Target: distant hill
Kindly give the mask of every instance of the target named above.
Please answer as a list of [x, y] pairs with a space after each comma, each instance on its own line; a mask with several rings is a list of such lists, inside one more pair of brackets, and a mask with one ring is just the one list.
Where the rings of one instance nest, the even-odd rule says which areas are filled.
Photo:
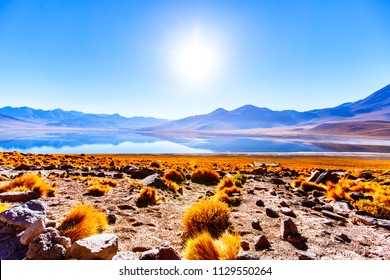
[[390, 136], [390, 122], [384, 121], [352, 121], [348, 122], [326, 123], [317, 126], [309, 130], [316, 133], [332, 135], [345, 135], [368, 136], [375, 136], [377, 137]]
[[6, 119], [10, 121], [15, 120], [32, 124], [37, 124], [52, 127], [86, 128], [102, 128], [125, 129], [135, 129], [147, 126], [153, 126], [160, 125], [168, 120], [149, 117], [135, 117], [127, 118], [117, 114], [110, 115], [106, 114], [87, 114], [76, 111], [65, 111], [61, 109], [49, 110], [43, 110], [26, 107], [12, 108], [14, 107], [5, 107], [0, 109], [0, 114]]

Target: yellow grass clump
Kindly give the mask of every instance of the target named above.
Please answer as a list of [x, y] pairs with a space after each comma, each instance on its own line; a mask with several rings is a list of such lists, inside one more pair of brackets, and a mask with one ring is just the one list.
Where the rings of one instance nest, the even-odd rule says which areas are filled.
[[171, 169], [166, 172], [165, 173], [163, 177], [166, 180], [174, 182], [179, 184], [184, 181], [185, 178], [184, 175], [180, 172], [174, 169]]
[[87, 204], [81, 204], [72, 207], [68, 213], [61, 222], [58, 229], [62, 234], [70, 238], [74, 242], [80, 239], [88, 237], [94, 235], [99, 234], [107, 228], [108, 224], [107, 218], [105, 214], [101, 211], [96, 209], [91, 205]]
[[0, 203], [0, 213], [10, 208], [10, 206], [8, 204], [4, 203]]
[[352, 203], [353, 207], [356, 209], [365, 211], [374, 217], [384, 219], [390, 219], [390, 207], [387, 205], [383, 203], [377, 203], [367, 199], [362, 199]]
[[241, 188], [237, 187], [234, 182], [231, 178], [225, 178], [218, 184], [215, 196], [219, 201], [226, 202], [229, 206], [235, 205], [235, 206], [239, 205], [241, 201], [241, 197], [239, 196], [233, 196], [234, 194], [238, 194], [240, 195], [242, 192]]
[[191, 180], [196, 183], [207, 185], [217, 185], [220, 180], [220, 178], [219, 174], [215, 171], [211, 169], [199, 168], [197, 168], [191, 175]]
[[240, 236], [226, 233], [224, 234], [217, 240], [213, 239], [209, 232], [206, 231], [201, 233], [193, 238], [187, 241], [184, 254], [184, 258], [188, 260], [234, 260], [236, 259], [240, 249]]
[[14, 179], [13, 181], [8, 184], [1, 187], [0, 188], [0, 192], [21, 191], [33, 191], [37, 192], [40, 196], [47, 195], [51, 195], [57, 192], [54, 186], [49, 184], [45, 182], [37, 175], [33, 173], [28, 173]]
[[248, 178], [244, 175], [240, 173], [235, 174], [232, 178], [232, 179], [234, 183], [237, 187], [241, 187], [246, 183], [247, 179]]
[[229, 207], [226, 203], [222, 202], [217, 199], [213, 198], [204, 198], [199, 200], [187, 209], [182, 218], [182, 220], [186, 234], [191, 237], [195, 236], [201, 232], [206, 231], [210, 233], [212, 237], [217, 237], [227, 229], [230, 225], [229, 218], [230, 211]]
[[118, 181], [110, 179], [102, 179], [98, 180], [94, 179], [91, 179], [88, 184], [90, 186], [87, 188], [88, 194], [95, 196], [102, 196], [108, 194], [109, 190], [110, 192], [110, 187], [115, 187], [119, 185]]
[[184, 187], [180, 185], [175, 182], [171, 181], [165, 181], [165, 183], [168, 189], [173, 192], [176, 193], [183, 194], [184, 192]]
[[154, 205], [157, 203], [158, 199], [158, 193], [157, 189], [150, 187], [145, 187], [141, 189], [138, 197], [136, 203], [138, 207], [145, 207], [149, 205]]

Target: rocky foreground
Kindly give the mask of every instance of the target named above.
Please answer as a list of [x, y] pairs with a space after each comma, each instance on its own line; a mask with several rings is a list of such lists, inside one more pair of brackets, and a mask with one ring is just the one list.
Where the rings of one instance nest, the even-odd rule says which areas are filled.
[[[202, 197], [213, 196], [216, 186], [207, 186], [195, 183], [190, 180], [190, 174], [186, 175], [184, 194], [174, 193], [163, 187], [164, 183], [161, 177], [166, 170], [128, 165], [118, 170], [101, 168], [93, 169], [89, 167], [77, 168], [70, 166], [61, 166], [41, 167], [25, 165], [16, 168], [8, 166], [0, 166], [0, 175], [4, 184], [18, 176], [30, 172], [41, 174], [48, 183], [58, 182], [57, 193], [49, 196], [37, 197], [33, 192], [1, 193], [0, 200], [8, 202], [13, 207], [0, 213], [0, 259], [163, 259], [182, 259], [186, 241], [181, 218], [188, 207]], [[238, 206], [231, 206], [230, 221], [234, 229], [241, 237], [241, 251], [237, 259], [273, 259], [277, 260], [290, 259], [345, 259], [349, 260], [368, 259], [390, 259], [390, 220], [373, 218], [361, 211], [354, 210], [347, 201], [332, 201], [320, 194], [309, 194], [299, 188], [294, 188], [291, 183], [299, 175], [293, 170], [277, 173], [267, 170], [266, 164], [244, 175], [249, 179], [242, 187], [241, 202]], [[73, 243], [56, 229], [58, 224], [71, 207], [80, 203], [88, 203], [105, 212], [110, 225], [104, 233], [79, 240]], [[103, 196], [94, 196], [87, 193], [87, 182], [83, 179], [89, 177], [116, 179], [120, 183]], [[161, 199], [158, 204], [139, 208], [135, 202], [142, 185], [157, 187]], [[316, 180], [342, 176], [344, 172], [328, 171], [318, 171]], [[232, 174], [219, 171], [221, 178]], [[141, 184], [130, 184], [135, 181]]]

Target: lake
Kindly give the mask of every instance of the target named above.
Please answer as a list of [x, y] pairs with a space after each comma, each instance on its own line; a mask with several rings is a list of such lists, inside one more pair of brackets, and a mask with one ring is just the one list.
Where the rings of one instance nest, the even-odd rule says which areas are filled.
[[321, 138], [303, 139], [268, 137], [210, 136], [184, 137], [169, 137], [165, 135], [138, 134], [101, 131], [90, 131], [86, 132], [38, 132], [20, 133], [11, 136], [4, 134], [0, 137], [0, 151], [18, 151], [26, 153], [46, 153], [77, 154], [81, 153], [94, 154], [115, 154], [122, 153], [133, 154], [174, 153], [291, 153], [346, 152], [390, 153], [390, 141], [380, 140], [345, 139], [332, 137], [325, 139]]

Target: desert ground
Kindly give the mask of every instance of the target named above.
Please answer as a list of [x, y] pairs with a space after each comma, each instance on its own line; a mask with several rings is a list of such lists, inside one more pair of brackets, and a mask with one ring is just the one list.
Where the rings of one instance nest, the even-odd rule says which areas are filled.
[[[103, 212], [108, 219], [108, 226], [103, 232], [115, 234], [118, 239], [118, 254], [129, 255], [139, 260], [162, 244], [168, 244], [182, 260], [186, 255], [186, 244], [190, 238], [183, 222], [183, 216], [189, 208], [201, 199], [212, 198], [218, 194], [218, 184], [240, 173], [246, 180], [229, 199], [229, 232], [240, 237], [239, 256], [244, 259], [251, 258], [274, 260], [314, 259], [318, 260], [335, 259], [351, 260], [370, 259], [390, 259], [390, 159], [385, 155], [348, 156], [310, 155], [99, 155], [65, 155], [23, 154], [16, 152], [2, 152], [0, 156], [0, 187], [4, 187], [17, 178], [25, 174], [38, 174], [42, 180], [55, 188], [55, 192], [38, 197], [47, 205], [46, 220], [57, 229], [73, 205], [88, 204]], [[193, 174], [199, 168], [215, 171], [219, 176], [219, 181], [211, 184], [200, 183], [193, 179]], [[148, 186], [157, 190], [157, 202], [141, 206], [137, 202], [141, 190]], [[114, 182], [104, 193], [87, 191], [92, 182], [98, 182], [105, 179]], [[184, 180], [170, 188], [165, 175], [171, 170], [175, 170], [183, 175]], [[293, 236], [283, 236], [282, 225], [288, 218], [295, 224], [298, 232]], [[3, 204], [9, 209], [25, 202], [8, 200], [2, 191], [0, 195]], [[369, 204], [357, 204], [361, 200]], [[259, 239], [269, 241], [259, 243]]]

